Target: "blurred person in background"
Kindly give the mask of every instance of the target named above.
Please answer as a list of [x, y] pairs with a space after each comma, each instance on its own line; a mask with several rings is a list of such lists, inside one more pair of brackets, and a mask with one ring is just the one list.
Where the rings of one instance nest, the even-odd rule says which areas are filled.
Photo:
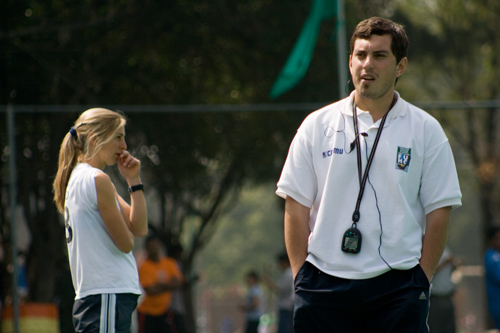
[[278, 326], [277, 333], [293, 333], [293, 316], [294, 298], [293, 275], [287, 253], [284, 252], [277, 256], [277, 261], [281, 271], [281, 274], [276, 283], [270, 276], [263, 274], [262, 277], [264, 282], [270, 289], [278, 295]]
[[460, 261], [453, 255], [448, 247], [446, 247], [436, 269], [436, 271], [431, 284], [431, 289], [430, 304], [428, 322], [430, 332], [435, 333], [456, 333], [456, 326], [455, 307], [453, 301], [453, 296], [457, 287], [455, 283], [452, 279], [452, 274], [460, 264]]
[[500, 227], [496, 226], [490, 229], [487, 235], [488, 247], [485, 254], [484, 259], [485, 272], [486, 288], [488, 300], [488, 304], [489, 312], [496, 325], [495, 328], [500, 329]]
[[147, 254], [147, 259], [139, 266], [139, 277], [140, 283], [146, 293], [138, 308], [139, 322], [139, 333], [178, 333], [172, 313], [169, 311], [172, 299], [172, 291], [181, 288], [183, 277], [174, 259], [165, 256], [162, 249], [163, 245], [159, 236], [154, 233], [146, 238], [145, 246]]
[[245, 303], [241, 306], [241, 310], [245, 312], [246, 324], [245, 333], [258, 333], [260, 318], [263, 314], [263, 293], [260, 287], [259, 282], [259, 277], [258, 273], [254, 271], [249, 271], [246, 276], [246, 281], [248, 286], [248, 290], [246, 296]]

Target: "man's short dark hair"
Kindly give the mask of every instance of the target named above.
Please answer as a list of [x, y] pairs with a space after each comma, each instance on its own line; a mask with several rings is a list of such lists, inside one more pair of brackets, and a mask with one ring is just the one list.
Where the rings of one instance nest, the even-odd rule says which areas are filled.
[[500, 226], [491, 226], [487, 231], [486, 237], [487, 241], [491, 241], [497, 234], [499, 231], [500, 233]]
[[256, 281], [259, 281], [259, 275], [256, 271], [252, 270], [247, 273], [247, 277], [251, 277], [252, 278]]
[[362, 21], [357, 25], [350, 41], [350, 51], [352, 56], [356, 39], [368, 39], [373, 35], [392, 35], [391, 49], [396, 58], [398, 64], [407, 54], [409, 47], [409, 41], [403, 26], [390, 20], [378, 17], [373, 17]]
[[151, 242], [156, 240], [161, 242], [162, 241], [160, 236], [156, 233], [151, 233], [146, 237], [145, 241], [145, 245], [149, 244]]

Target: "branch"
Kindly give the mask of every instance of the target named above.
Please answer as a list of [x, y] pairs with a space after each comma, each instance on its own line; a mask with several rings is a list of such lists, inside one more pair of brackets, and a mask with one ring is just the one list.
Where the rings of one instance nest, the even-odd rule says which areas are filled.
[[43, 25], [26, 28], [21, 30], [17, 30], [5, 32], [0, 32], [0, 39], [11, 39], [28, 36], [44, 34], [50, 32], [54, 32], [58, 33], [62, 30], [73, 30], [84, 29], [97, 26], [103, 23], [109, 22], [113, 17], [105, 17], [107, 18], [95, 19], [89, 21], [85, 21], [68, 24], [64, 24], [51, 26], [47, 26]]
[[[226, 196], [232, 189], [236, 190], [239, 186], [241, 178], [237, 173], [237, 167], [233, 159], [222, 181], [215, 199], [206, 213], [202, 213], [200, 216], [202, 219], [202, 223], [197, 232], [193, 240], [193, 244], [192, 249], [187, 259], [186, 264], [189, 266], [194, 259], [195, 255], [204, 245], [207, 238], [204, 237], [206, 228], [209, 227], [210, 223], [215, 223], [222, 210], [221, 206]], [[236, 200], [237, 196], [235, 194], [232, 199]]]

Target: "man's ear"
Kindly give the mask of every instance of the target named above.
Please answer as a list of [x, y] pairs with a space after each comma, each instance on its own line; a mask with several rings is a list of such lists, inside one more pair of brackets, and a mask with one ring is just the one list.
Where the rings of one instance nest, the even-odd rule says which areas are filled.
[[352, 55], [349, 55], [349, 60], [348, 64], [349, 68], [349, 72], [351, 73], [352, 76]]
[[399, 78], [405, 72], [407, 67], [407, 63], [408, 61], [406, 57], [405, 57], [401, 59], [397, 66], [396, 74], [396, 78]]

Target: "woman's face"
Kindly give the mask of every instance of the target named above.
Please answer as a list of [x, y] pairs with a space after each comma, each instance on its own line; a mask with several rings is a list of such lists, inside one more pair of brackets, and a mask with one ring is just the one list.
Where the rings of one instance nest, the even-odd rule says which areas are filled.
[[106, 144], [105, 144], [97, 154], [96, 157], [98, 163], [102, 168], [103, 170], [106, 165], [110, 166], [116, 164], [119, 157], [127, 148], [125, 140], [125, 130], [123, 125], [118, 130], [113, 138]]

